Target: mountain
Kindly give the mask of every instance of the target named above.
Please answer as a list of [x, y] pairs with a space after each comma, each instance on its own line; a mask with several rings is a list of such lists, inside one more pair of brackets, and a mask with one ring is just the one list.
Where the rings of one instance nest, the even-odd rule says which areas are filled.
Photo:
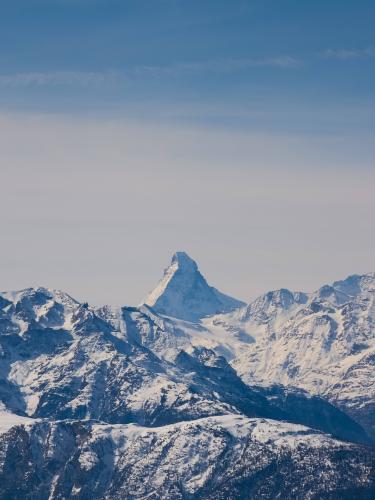
[[214, 298], [222, 296], [208, 285], [193, 262], [185, 253], [176, 254], [155, 297], [171, 299], [170, 310], [158, 310], [158, 299], [138, 307], [90, 307], [59, 291], [43, 288], [0, 293], [0, 499], [106, 498], [233, 499], [278, 498], [373, 498], [375, 485], [375, 449], [373, 445], [373, 394], [374, 364], [370, 361], [374, 346], [374, 275], [355, 276], [322, 288], [311, 294], [282, 290], [266, 293], [247, 306], [231, 299], [209, 316]]
[[[253, 389], [244, 383], [225, 359], [204, 347], [187, 347], [186, 338], [173, 328], [173, 323], [164, 320], [145, 308], [94, 309], [85, 304], [81, 304], [62, 292], [39, 288], [26, 290], [13, 294], [3, 294], [3, 306], [0, 310], [0, 343], [1, 349], [0, 398], [5, 410], [26, 417], [55, 419], [95, 419], [113, 424], [137, 423], [143, 425], [162, 425], [214, 415], [237, 413], [252, 417], [276, 418], [309, 425], [343, 439], [366, 442], [367, 438], [362, 428], [327, 403], [314, 419], [294, 418], [294, 410], [286, 407], [281, 398], [271, 398], [259, 388]], [[168, 359], [160, 354], [158, 347], [162, 340], [166, 342], [173, 354]], [[311, 399], [301, 395], [304, 406], [311, 406]], [[331, 415], [328, 419], [322, 418], [324, 414]], [[174, 337], [178, 342], [171, 344]]]
[[[206, 347], [225, 357], [245, 383], [252, 385], [272, 386], [280, 384], [305, 390], [309, 393], [322, 397], [353, 417], [375, 439], [375, 347], [375, 274], [355, 275], [329, 285], [325, 285], [313, 293], [294, 292], [284, 289], [269, 292], [259, 297], [247, 306], [237, 308], [230, 312], [201, 317], [198, 325], [182, 321], [183, 313], [168, 311], [175, 330], [180, 333], [179, 348], [188, 349], [190, 345]], [[159, 355], [166, 355], [166, 351], [159, 343]]]
[[[143, 315], [133, 320], [128, 310], [121, 311], [118, 328], [106, 319], [102, 310], [97, 312], [85, 304], [80, 304], [62, 293], [40, 288], [35, 290], [29, 289], [12, 295], [4, 294], [5, 301], [0, 311], [0, 343], [1, 347], [0, 398], [6, 410], [24, 416], [55, 419], [96, 419], [111, 423], [137, 422], [143, 425], [159, 425], [189, 419], [231, 412], [232, 408], [205, 387], [191, 385], [189, 376], [171, 363], [159, 358], [149, 349], [138, 342], [137, 334], [142, 336], [145, 320]], [[150, 321], [151, 328], [157, 336], [158, 332], [157, 324]]]
[[375, 273], [360, 276], [356, 275], [323, 287], [311, 294], [294, 293], [284, 290], [270, 292], [260, 297], [246, 307], [231, 314], [215, 316], [204, 321], [204, 325], [211, 335], [203, 334], [206, 339], [214, 337], [221, 342], [209, 345], [218, 352], [224, 352], [221, 346], [225, 346], [233, 367], [246, 383], [264, 385], [280, 384], [302, 388], [312, 394], [319, 395], [345, 411], [361, 424], [374, 439], [375, 437], [375, 334]]
[[245, 303], [232, 298], [220, 292], [215, 288], [208, 285], [205, 279], [199, 271], [197, 264], [184, 252], [176, 252], [173, 256], [170, 266], [165, 270], [164, 275], [154, 290], [149, 294], [144, 303], [150, 306], [157, 312], [161, 314], [189, 321], [198, 321], [204, 317], [219, 313], [228, 312], [245, 305]]
[[[201, 315], [199, 323], [192, 324], [182, 321], [188, 319], [179, 310], [175, 311], [171, 308], [168, 312], [176, 331], [180, 332], [179, 347], [186, 350], [191, 346], [203, 346], [225, 357], [245, 383], [252, 385], [272, 386], [281, 384], [285, 386], [299, 388], [323, 398], [341, 409], [352, 417], [375, 439], [375, 386], [373, 382], [375, 375], [375, 272], [362, 275], [354, 275], [330, 285], [325, 285], [313, 293], [293, 292], [286, 289], [271, 291], [259, 297], [247, 306], [236, 308], [229, 312], [209, 315]], [[166, 352], [159, 346], [161, 355]], [[159, 313], [164, 314], [162, 308]]]
[[114, 425], [88, 420], [43, 420], [27, 421], [0, 429], [0, 498], [9, 500], [62, 499], [161, 499], [165, 500], [200, 499], [265, 499], [328, 498], [333, 499], [374, 498], [375, 488], [374, 472], [375, 454], [373, 449], [339, 441], [305, 427], [266, 419], [251, 419], [238, 415], [222, 415], [156, 427], [144, 427], [137, 424], [120, 424]]

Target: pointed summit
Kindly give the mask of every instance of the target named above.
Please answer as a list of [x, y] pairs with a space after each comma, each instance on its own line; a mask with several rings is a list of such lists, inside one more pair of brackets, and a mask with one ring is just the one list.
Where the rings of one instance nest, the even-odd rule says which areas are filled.
[[230, 311], [245, 305], [244, 303], [221, 293], [213, 287], [209, 286], [205, 279], [199, 271], [198, 267], [195, 261], [188, 256], [185, 252], [176, 252], [173, 256], [170, 266], [164, 271], [164, 275], [154, 290], [149, 294], [144, 303], [154, 309], [158, 313], [189, 321], [198, 321], [206, 316]]
[[177, 264], [178, 268], [187, 271], [189, 270], [194, 271], [198, 271], [198, 267], [195, 261], [189, 257], [189, 256], [186, 252], [180, 251], [174, 254], [172, 258], [171, 265], [176, 264]]

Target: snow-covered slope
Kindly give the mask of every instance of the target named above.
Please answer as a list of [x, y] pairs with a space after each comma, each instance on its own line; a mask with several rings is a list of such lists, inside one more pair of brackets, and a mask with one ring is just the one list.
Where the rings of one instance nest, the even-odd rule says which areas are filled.
[[[8, 410], [32, 417], [67, 418], [95, 418], [115, 423], [122, 423], [133, 421], [148, 425], [152, 425], [235, 411], [218, 396], [212, 395], [209, 388], [201, 386], [193, 388], [188, 375], [174, 365], [158, 358], [153, 352], [137, 341], [144, 327], [143, 316], [137, 324], [137, 318], [132, 322], [127, 311], [120, 317], [118, 330], [88, 306], [79, 304], [61, 293], [44, 289], [28, 289], [13, 296], [3, 294], [7, 298], [0, 310], [0, 399]], [[157, 336], [158, 332], [157, 324], [150, 323]]]
[[[180, 332], [179, 347], [187, 350], [191, 346], [204, 346], [227, 358], [246, 383], [264, 385], [280, 384], [302, 388], [313, 394], [320, 395], [346, 411], [362, 424], [375, 440], [375, 336], [375, 273], [370, 273], [362, 276], [354, 275], [344, 280], [327, 285], [310, 294], [282, 289], [266, 293], [247, 306], [225, 313], [199, 316], [200, 321], [172, 308], [168, 309], [168, 316], [174, 316], [173, 322], [176, 331]], [[160, 314], [166, 314], [161, 307]], [[159, 344], [160, 354], [164, 352]]]
[[[375, 349], [375, 275], [354, 276], [310, 294], [294, 293], [284, 289], [265, 294], [246, 307], [227, 298], [208, 286], [194, 262], [181, 252], [174, 257], [173, 270], [148, 306], [113, 308], [94, 308], [78, 302], [63, 292], [42, 288], [0, 294], [0, 498], [155, 498], [336, 498], [371, 497], [374, 493], [374, 451], [364, 429], [375, 439], [374, 383]], [[169, 306], [168, 315], [157, 311], [159, 298]], [[221, 299], [220, 309], [212, 305]], [[363, 447], [348, 441], [370, 445]]]
[[158, 313], [173, 317], [190, 321], [196, 321], [206, 316], [224, 312], [228, 312], [245, 305], [244, 303], [223, 294], [214, 288], [208, 285], [205, 279], [199, 271], [196, 262], [191, 259], [185, 252], [176, 252], [173, 257], [171, 264], [165, 271], [163, 277], [155, 289], [146, 297], [145, 304], [150, 306]]
[[374, 472], [375, 452], [368, 448], [338, 441], [305, 427], [266, 419], [249, 419], [239, 415], [225, 415], [151, 428], [143, 427], [136, 424], [114, 425], [90, 421], [40, 421], [31, 426], [18, 424], [0, 436], [0, 498], [21, 498], [26, 500], [79, 498], [84, 499], [159, 499], [168, 500], [191, 499], [253, 499], [372, 498], [375, 492]]
[[[352, 276], [347, 279], [322, 288], [311, 294], [293, 293], [286, 290], [271, 292], [259, 298], [242, 310], [226, 315], [218, 315], [205, 320], [204, 325], [209, 332], [204, 334], [205, 339], [211, 339], [211, 348], [224, 354], [228, 351], [232, 365], [247, 383], [266, 385], [277, 383], [303, 388], [312, 394], [319, 394], [354, 416], [375, 438], [375, 275], [371, 273], [363, 276]], [[222, 340], [215, 346], [217, 339]]]
[[367, 440], [363, 430], [349, 419], [329, 405], [301, 396], [298, 403], [320, 410], [311, 412], [315, 418], [306, 420], [295, 411], [285, 407], [282, 393], [271, 399], [258, 388], [254, 390], [243, 382], [225, 360], [206, 348], [190, 346], [185, 350], [189, 337], [174, 328], [172, 320], [161, 318], [147, 308], [94, 309], [78, 303], [63, 293], [40, 288], [25, 290], [16, 294], [3, 294], [7, 298], [0, 309], [0, 344], [1, 348], [0, 397], [5, 409], [27, 417], [59, 419], [96, 419], [111, 423], [136, 422], [143, 425], [159, 425], [220, 414], [242, 413], [248, 416], [272, 417], [310, 425], [345, 439], [351, 439], [362, 442]]

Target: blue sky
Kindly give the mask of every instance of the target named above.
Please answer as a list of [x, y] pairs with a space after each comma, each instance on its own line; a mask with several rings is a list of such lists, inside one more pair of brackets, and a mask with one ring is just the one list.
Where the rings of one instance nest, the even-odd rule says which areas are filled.
[[3, 216], [0, 252], [0, 290], [42, 285], [64, 289], [80, 299], [96, 303], [137, 304], [155, 283], [175, 250], [185, 250], [198, 260], [211, 283], [247, 302], [264, 291], [284, 287], [309, 290], [352, 273], [374, 271], [375, 155], [375, 6], [373, 1], [222, 0], [3, 0], [0, 7], [0, 206]]
[[2, 2], [0, 19], [1, 107], [5, 109], [103, 113], [209, 122], [225, 126], [250, 126], [312, 131], [323, 127], [329, 132], [336, 128], [351, 127], [346, 113], [350, 110], [354, 123], [353, 128], [374, 126], [373, 100], [375, 49], [374, 31], [375, 7], [372, 1], [327, 1], [302, 2], [295, 0], [234, 0], [230, 2], [217, 0], [105, 0], [14, 0]]

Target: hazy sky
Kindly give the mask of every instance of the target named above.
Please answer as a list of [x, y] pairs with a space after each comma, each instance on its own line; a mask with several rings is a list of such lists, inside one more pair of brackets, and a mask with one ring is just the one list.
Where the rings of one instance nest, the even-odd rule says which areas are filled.
[[295, 0], [211, 1], [197, 0], [15, 0], [0, 2], [0, 206], [2, 213], [0, 257], [0, 290], [40, 285], [63, 289], [80, 299], [96, 303], [136, 304], [154, 286], [175, 250], [185, 250], [196, 260], [209, 281], [224, 291], [247, 301], [266, 290], [282, 287], [309, 290], [352, 273], [374, 271], [375, 157], [375, 6], [373, 1], [327, 1], [302, 2]]

